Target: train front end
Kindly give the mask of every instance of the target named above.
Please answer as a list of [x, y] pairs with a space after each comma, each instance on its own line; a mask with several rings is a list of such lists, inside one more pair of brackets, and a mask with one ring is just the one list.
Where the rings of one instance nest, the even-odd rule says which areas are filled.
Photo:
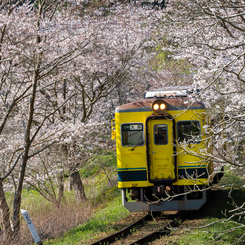
[[209, 151], [205, 137], [202, 132], [202, 128], [207, 120], [205, 116], [205, 107], [201, 102], [189, 103], [186, 89], [169, 88], [155, 91], [151, 91], [146, 94], [145, 99], [117, 107], [115, 114], [115, 129], [117, 153], [118, 188], [122, 189], [122, 203], [130, 212], [161, 211], [198, 210], [206, 201], [206, 195], [205, 186], [209, 185], [210, 180], [209, 176], [212, 170], [212, 161], [202, 156]]

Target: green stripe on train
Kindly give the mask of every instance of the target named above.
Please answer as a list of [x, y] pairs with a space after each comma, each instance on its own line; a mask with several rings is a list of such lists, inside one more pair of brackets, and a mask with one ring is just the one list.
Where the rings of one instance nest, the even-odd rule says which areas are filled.
[[118, 171], [118, 180], [119, 182], [132, 181], [147, 181], [147, 172], [148, 171], [144, 170], [139, 171], [141, 170], [137, 171]]

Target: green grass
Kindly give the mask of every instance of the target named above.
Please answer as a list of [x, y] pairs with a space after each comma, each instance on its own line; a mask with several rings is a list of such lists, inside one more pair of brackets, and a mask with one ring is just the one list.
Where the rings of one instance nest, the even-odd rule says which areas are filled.
[[[244, 232], [244, 228], [236, 229], [237, 225], [233, 221], [235, 221], [244, 222], [244, 219], [239, 221], [237, 217], [231, 220], [232, 222], [222, 222], [226, 219], [224, 212], [230, 215], [228, 211], [234, 208], [234, 200], [236, 200], [237, 205], [241, 205], [245, 199], [245, 190], [234, 190], [230, 193], [230, 189], [213, 191], [208, 194], [208, 201], [200, 210], [189, 213], [188, 221], [184, 223], [180, 230], [173, 232], [173, 236], [172, 240], [168, 241], [168, 244], [192, 245], [201, 244], [217, 244], [226, 245], [231, 244], [238, 239]], [[114, 187], [106, 189], [94, 198], [95, 205], [97, 209], [88, 221], [66, 233], [62, 236], [43, 243], [46, 245], [90, 244], [94, 241], [98, 240], [116, 231], [113, 223], [120, 220], [129, 215], [129, 211], [124, 208], [121, 203], [121, 197], [120, 192], [115, 185]], [[235, 174], [227, 173], [223, 180], [224, 183], [230, 183], [243, 184], [244, 179], [241, 178]], [[230, 232], [226, 234], [221, 233], [226, 230], [230, 230]], [[210, 226], [207, 225], [213, 223], [216, 223]], [[237, 243], [241, 245], [245, 243]]]
[[[42, 210], [46, 212], [49, 211], [54, 208], [52, 204], [47, 200], [42, 197], [37, 191], [30, 189], [32, 190], [23, 189], [22, 193], [21, 208], [28, 211], [29, 215], [31, 215], [36, 212]], [[13, 211], [12, 207], [14, 198], [14, 193], [6, 192], [6, 197], [10, 210], [11, 215]], [[21, 214], [21, 219], [23, 219], [22, 215]]]
[[121, 195], [117, 189], [116, 193], [116, 198], [107, 203], [107, 204], [103, 209], [99, 210], [93, 214], [89, 221], [73, 229], [66, 233], [62, 237], [43, 243], [46, 245], [57, 245], [74, 244], [72, 245], [81, 244], [90, 244], [91, 238], [92, 236], [95, 240], [106, 236], [105, 232], [107, 233], [111, 233], [115, 232], [112, 223], [122, 219], [128, 215], [129, 215], [129, 211], [124, 208], [121, 203]]
[[[113, 180], [112, 176], [116, 177], [116, 161], [114, 153], [109, 153], [97, 158], [94, 162], [85, 169], [80, 172], [84, 183], [87, 196], [94, 209], [93, 214], [88, 221], [52, 240], [42, 242], [46, 245], [83, 244], [89, 244], [106, 236], [117, 231], [113, 223], [118, 221], [129, 215], [129, 211], [124, 208], [121, 203], [121, 194]], [[226, 245], [234, 243], [244, 232], [244, 229], [235, 229], [237, 225], [234, 223], [222, 223], [226, 218], [222, 212], [225, 212], [230, 215], [228, 211], [234, 209], [235, 205], [241, 205], [245, 199], [245, 189], [233, 188], [232, 192], [228, 188], [224, 190], [217, 190], [209, 193], [208, 200], [201, 210], [195, 212], [191, 212], [188, 218], [189, 225], [184, 225], [184, 229], [171, 233], [170, 237], [174, 234], [168, 244], [196, 244], [216, 244]], [[23, 190], [22, 208], [27, 210], [32, 217], [37, 211], [47, 213], [51, 212], [54, 207], [48, 201], [43, 199], [36, 191], [30, 190], [31, 191]], [[245, 180], [235, 173], [227, 172], [221, 181], [221, 184], [234, 184], [241, 187], [245, 184]], [[75, 201], [74, 191], [69, 193], [65, 193], [64, 202], [71, 201]], [[220, 220], [219, 223], [199, 229], [185, 229], [186, 228], [194, 228], [204, 226]], [[223, 231], [229, 229], [232, 231], [219, 237], [216, 237]], [[8, 192], [8, 201], [11, 202], [13, 198], [12, 194]], [[244, 217], [239, 222], [245, 223]], [[237, 217], [232, 221], [238, 221]], [[109, 181], [108, 177], [112, 178]]]
[[[244, 227], [242, 228], [238, 228], [238, 226], [233, 223], [227, 223], [219, 222], [219, 223], [212, 225], [212, 226], [200, 229], [190, 230], [186, 231], [184, 235], [179, 239], [178, 240], [177, 244], [188, 244], [192, 245], [201, 244], [205, 245], [208, 244], [212, 244], [216, 245], [217, 244], [226, 245], [231, 244], [238, 240], [244, 233]], [[206, 219], [204, 224], [202, 225], [204, 226], [218, 221], [218, 219]], [[243, 239], [243, 243], [236, 243], [239, 244], [244, 244], [244, 240]], [[228, 231], [230, 232], [226, 233], [223, 231]]]
[[[230, 190], [223, 190], [221, 191], [215, 191], [209, 194], [209, 200], [199, 211], [189, 212], [189, 218], [186, 223], [184, 223], [180, 230], [174, 232], [172, 240], [166, 244], [182, 245], [211, 244], [217, 245], [216, 244], [226, 245], [231, 244], [236, 240], [244, 233], [244, 229], [236, 229], [219, 237], [222, 231], [235, 228], [237, 226], [233, 223], [221, 223], [225, 220], [225, 216], [221, 212], [232, 208], [228, 195]], [[106, 198], [106, 204], [94, 212], [89, 221], [66, 233], [62, 236], [50, 241], [43, 243], [46, 245], [59, 245], [72, 244], [76, 245], [81, 244], [91, 244], [91, 243], [117, 231], [112, 224], [126, 217], [130, 213], [121, 205], [121, 196], [119, 190], [112, 188], [102, 195]], [[235, 197], [240, 196], [240, 200], [245, 200], [245, 193], [240, 190], [232, 192]], [[209, 226], [201, 228], [201, 227], [220, 220], [222, 222]], [[232, 221], [238, 221], [237, 218]], [[101, 200], [102, 203], [103, 196]]]
[[[185, 230], [180, 236], [177, 236], [177, 244], [183, 245], [184, 244], [189, 245], [204, 244], [202, 245], [211, 244], [219, 244], [223, 245], [234, 244], [238, 244], [240, 245], [245, 244], [245, 235], [240, 242], [234, 243], [240, 239], [245, 233], [245, 227], [239, 228], [240, 226], [244, 226], [245, 224], [244, 214], [240, 216], [236, 216], [229, 221], [224, 221], [236, 212], [228, 212], [240, 206], [244, 203], [245, 197], [245, 187], [241, 188], [245, 183], [245, 179], [232, 172], [227, 172], [220, 182], [220, 185], [226, 185], [233, 184], [239, 188], [228, 188], [221, 190], [214, 190], [209, 193], [207, 202], [199, 211], [192, 213], [192, 217], [190, 217], [190, 221], [192, 218], [194, 223], [190, 222], [190, 229]], [[200, 227], [199, 230], [195, 228]]]

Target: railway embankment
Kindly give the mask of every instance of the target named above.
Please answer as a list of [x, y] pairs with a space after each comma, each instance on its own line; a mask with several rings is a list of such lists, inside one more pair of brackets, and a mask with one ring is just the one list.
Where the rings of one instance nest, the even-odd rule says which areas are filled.
[[[228, 176], [228, 178], [224, 178], [220, 184], [215, 186], [208, 194], [209, 196], [208, 201], [199, 211], [185, 212], [185, 220], [180, 223], [178, 227], [170, 227], [171, 232], [166, 236], [160, 236], [148, 243], [152, 245], [173, 244], [230, 244], [236, 239], [242, 236], [244, 232], [244, 227], [239, 228], [237, 221], [244, 224], [244, 217], [238, 221], [239, 217], [235, 217], [229, 221], [231, 215], [230, 210], [235, 210], [233, 205], [237, 206], [242, 205], [245, 199], [245, 191], [243, 190], [226, 188], [220, 190], [221, 184], [234, 182], [241, 184], [244, 180], [236, 176]], [[43, 243], [46, 244], [52, 245], [70, 244], [91, 244], [109, 235], [119, 231], [129, 225], [133, 223], [146, 214], [144, 213], [129, 213], [121, 204], [120, 196], [117, 189], [115, 189], [116, 197], [105, 203], [101, 208], [94, 212], [88, 221], [61, 236], [51, 241]], [[132, 229], [133, 236], [140, 238], [143, 234], [145, 229], [139, 229], [136, 227]], [[154, 227], [159, 230], [163, 225], [159, 219], [155, 219], [150, 227]], [[117, 241], [115, 244], [132, 244], [132, 239], [126, 240]], [[172, 213], [167, 213], [167, 212], [162, 214], [166, 216]]]

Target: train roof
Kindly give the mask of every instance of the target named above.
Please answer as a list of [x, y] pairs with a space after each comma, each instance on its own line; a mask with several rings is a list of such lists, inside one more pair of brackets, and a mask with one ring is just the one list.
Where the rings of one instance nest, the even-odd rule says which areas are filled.
[[189, 93], [190, 94], [194, 92], [200, 93], [199, 92], [201, 91], [198, 89], [194, 89], [190, 87], [186, 86], [175, 86], [171, 87], [167, 87], [161, 88], [154, 90], [146, 91], [148, 92], [144, 93], [144, 98], [159, 98], [176, 97], [187, 97]]
[[189, 87], [185, 87], [181, 86], [183, 87], [168, 87], [162, 88], [155, 90], [147, 91], [144, 95], [144, 99], [142, 100], [119, 106], [116, 108], [116, 112], [135, 112], [148, 111], [152, 111], [152, 104], [156, 99], [160, 99], [164, 101], [167, 105], [167, 110], [184, 110], [188, 109], [192, 110], [197, 109], [205, 109], [205, 107], [203, 103], [198, 101], [194, 102], [191, 102], [187, 96], [191, 93], [195, 92], [199, 93], [200, 91], [199, 90], [195, 90]]
[[161, 98], [157, 98], [145, 99], [130, 103], [119, 106], [116, 109], [116, 113], [129, 112], [135, 112], [152, 111], [152, 103], [157, 99], [161, 99], [165, 102], [167, 106], [167, 110], [188, 110], [205, 109], [205, 107], [203, 103], [198, 101], [194, 102], [190, 102], [188, 98], [187, 97], [169, 98]]

